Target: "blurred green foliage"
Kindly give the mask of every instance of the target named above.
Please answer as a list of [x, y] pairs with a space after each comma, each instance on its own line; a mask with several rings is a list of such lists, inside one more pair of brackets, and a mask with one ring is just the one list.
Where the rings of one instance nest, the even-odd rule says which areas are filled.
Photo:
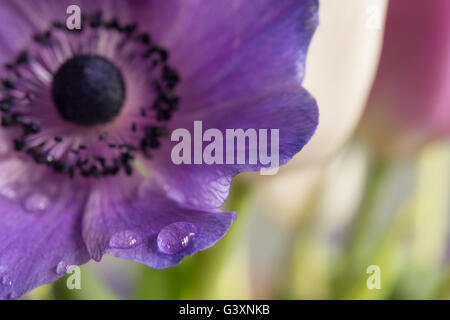
[[[436, 144], [426, 148], [413, 162], [414, 183], [404, 198], [395, 199], [399, 205], [388, 207], [384, 204], [392, 194], [388, 186], [397, 179], [394, 173], [405, 164], [374, 158], [369, 162], [365, 191], [355, 214], [342, 239], [335, 241], [323, 238], [313, 204], [298, 210], [307, 212], [291, 234], [285, 234], [291, 248], [287, 263], [283, 270], [278, 270], [283, 277], [271, 290], [269, 298], [304, 299], [450, 299], [449, 229], [450, 149], [447, 144]], [[178, 266], [163, 270], [156, 270], [140, 265], [136, 268], [138, 275], [132, 294], [126, 297], [130, 299], [203, 299], [252, 298], [259, 297], [253, 275], [260, 266], [249, 263], [251, 255], [247, 234], [252, 226], [252, 214], [258, 216], [258, 212], [251, 212], [249, 203], [255, 200], [252, 194], [252, 183], [233, 183], [232, 193], [224, 209], [237, 211], [238, 218], [227, 235], [212, 248], [187, 258]], [[108, 282], [82, 266], [82, 290], [68, 290], [66, 286], [67, 276], [54, 283], [37, 289], [25, 297], [33, 299], [114, 299], [123, 298]], [[378, 265], [381, 271], [381, 289], [368, 290], [367, 280], [370, 275], [365, 271], [369, 265]]]

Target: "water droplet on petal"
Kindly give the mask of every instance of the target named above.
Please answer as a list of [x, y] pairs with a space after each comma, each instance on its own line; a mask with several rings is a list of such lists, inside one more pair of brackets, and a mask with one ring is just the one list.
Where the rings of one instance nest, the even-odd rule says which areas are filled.
[[11, 287], [12, 285], [12, 280], [6, 275], [2, 277], [1, 280], [1, 284], [5, 286]]
[[48, 207], [50, 203], [50, 199], [45, 195], [41, 193], [35, 193], [31, 195], [25, 200], [25, 201], [24, 205], [26, 210], [31, 213], [40, 213], [46, 210]]
[[197, 229], [195, 225], [191, 223], [187, 222], [177, 222], [169, 225], [163, 228], [159, 233], [157, 239], [157, 244], [160, 251], [166, 254], [175, 254], [180, 252], [186, 248], [190, 244], [191, 240], [197, 233]]
[[8, 275], [6, 274], [7, 272], [7, 267], [2, 265], [0, 265], [0, 285], [7, 286], [11, 287], [12, 285], [12, 281]]
[[61, 261], [57, 264], [56, 269], [56, 273], [61, 276], [62, 275], [63, 275], [67, 272], [68, 266], [64, 261]]
[[116, 233], [110, 238], [109, 245], [110, 248], [123, 249], [129, 249], [137, 246], [141, 244], [142, 243], [142, 239], [138, 233], [128, 230], [124, 230], [126, 231], [121, 231]]
[[0, 195], [8, 199], [12, 200], [16, 198], [17, 194], [12, 188], [8, 187], [2, 187], [0, 190]]

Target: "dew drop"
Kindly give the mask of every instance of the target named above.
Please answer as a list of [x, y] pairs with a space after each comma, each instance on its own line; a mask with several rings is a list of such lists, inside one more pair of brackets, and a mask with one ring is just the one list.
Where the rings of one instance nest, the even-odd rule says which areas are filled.
[[5, 286], [11, 287], [12, 285], [12, 281], [9, 277], [5, 275], [5, 277], [4, 275], [1, 279], [1, 284]]
[[15, 191], [12, 188], [8, 187], [2, 187], [0, 191], [0, 195], [6, 198], [11, 200], [15, 199], [17, 195]]
[[109, 245], [110, 248], [121, 249], [129, 249], [137, 246], [141, 244], [142, 243], [142, 239], [138, 233], [128, 230], [124, 230], [126, 231], [121, 231], [116, 233], [110, 238]]
[[7, 270], [7, 267], [2, 265], [0, 265], [0, 283], [1, 285], [11, 287], [12, 285], [12, 281], [8, 275], [6, 274]]
[[64, 275], [67, 271], [68, 266], [67, 265], [64, 261], [61, 261], [57, 264], [56, 269], [56, 273], [61, 276], [62, 275]]
[[166, 254], [175, 254], [180, 252], [184, 249], [187, 248], [190, 243], [192, 238], [197, 234], [197, 229], [195, 225], [191, 223], [187, 222], [177, 222], [169, 225], [163, 228], [159, 233], [157, 239], [157, 244], [160, 251]]
[[41, 193], [35, 193], [31, 195], [25, 200], [25, 201], [24, 205], [26, 210], [31, 213], [40, 213], [46, 210], [48, 207], [50, 203], [50, 199], [45, 195]]

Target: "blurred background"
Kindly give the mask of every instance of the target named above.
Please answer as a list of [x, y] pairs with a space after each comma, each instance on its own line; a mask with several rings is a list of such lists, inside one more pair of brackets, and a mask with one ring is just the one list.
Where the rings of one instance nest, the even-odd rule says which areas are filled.
[[81, 268], [81, 290], [67, 290], [67, 276], [55, 283], [41, 287], [27, 295], [25, 299], [450, 299], [450, 48], [450, 0], [320, 0], [321, 22], [308, 53], [307, 74], [304, 85], [317, 99], [321, 114], [318, 131], [309, 144], [275, 176], [261, 176], [257, 173], [240, 175], [234, 181], [225, 209], [237, 211], [238, 218], [225, 237], [213, 247], [186, 259], [178, 266], [164, 270], [154, 270], [139, 264], [106, 256], [101, 263], [91, 262]]

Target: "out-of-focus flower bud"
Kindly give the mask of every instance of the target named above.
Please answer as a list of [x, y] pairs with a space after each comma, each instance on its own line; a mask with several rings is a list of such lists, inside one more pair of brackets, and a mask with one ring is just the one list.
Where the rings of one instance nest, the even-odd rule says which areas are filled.
[[438, 139], [447, 137], [450, 132], [450, 0], [396, 0], [389, 3], [385, 32], [384, 44], [378, 72], [369, 100], [367, 109], [361, 126], [363, 131], [381, 152], [392, 155], [413, 152], [428, 142]]
[[387, 2], [386, 0], [347, 0], [343, 1], [323, 0], [320, 4], [320, 24], [313, 38], [308, 52], [305, 81], [304, 85], [316, 99], [319, 107], [320, 117], [318, 129], [310, 141], [299, 154], [284, 167], [289, 168], [317, 163], [325, 161], [338, 150], [354, 131], [359, 121], [375, 76], [380, 55]]

